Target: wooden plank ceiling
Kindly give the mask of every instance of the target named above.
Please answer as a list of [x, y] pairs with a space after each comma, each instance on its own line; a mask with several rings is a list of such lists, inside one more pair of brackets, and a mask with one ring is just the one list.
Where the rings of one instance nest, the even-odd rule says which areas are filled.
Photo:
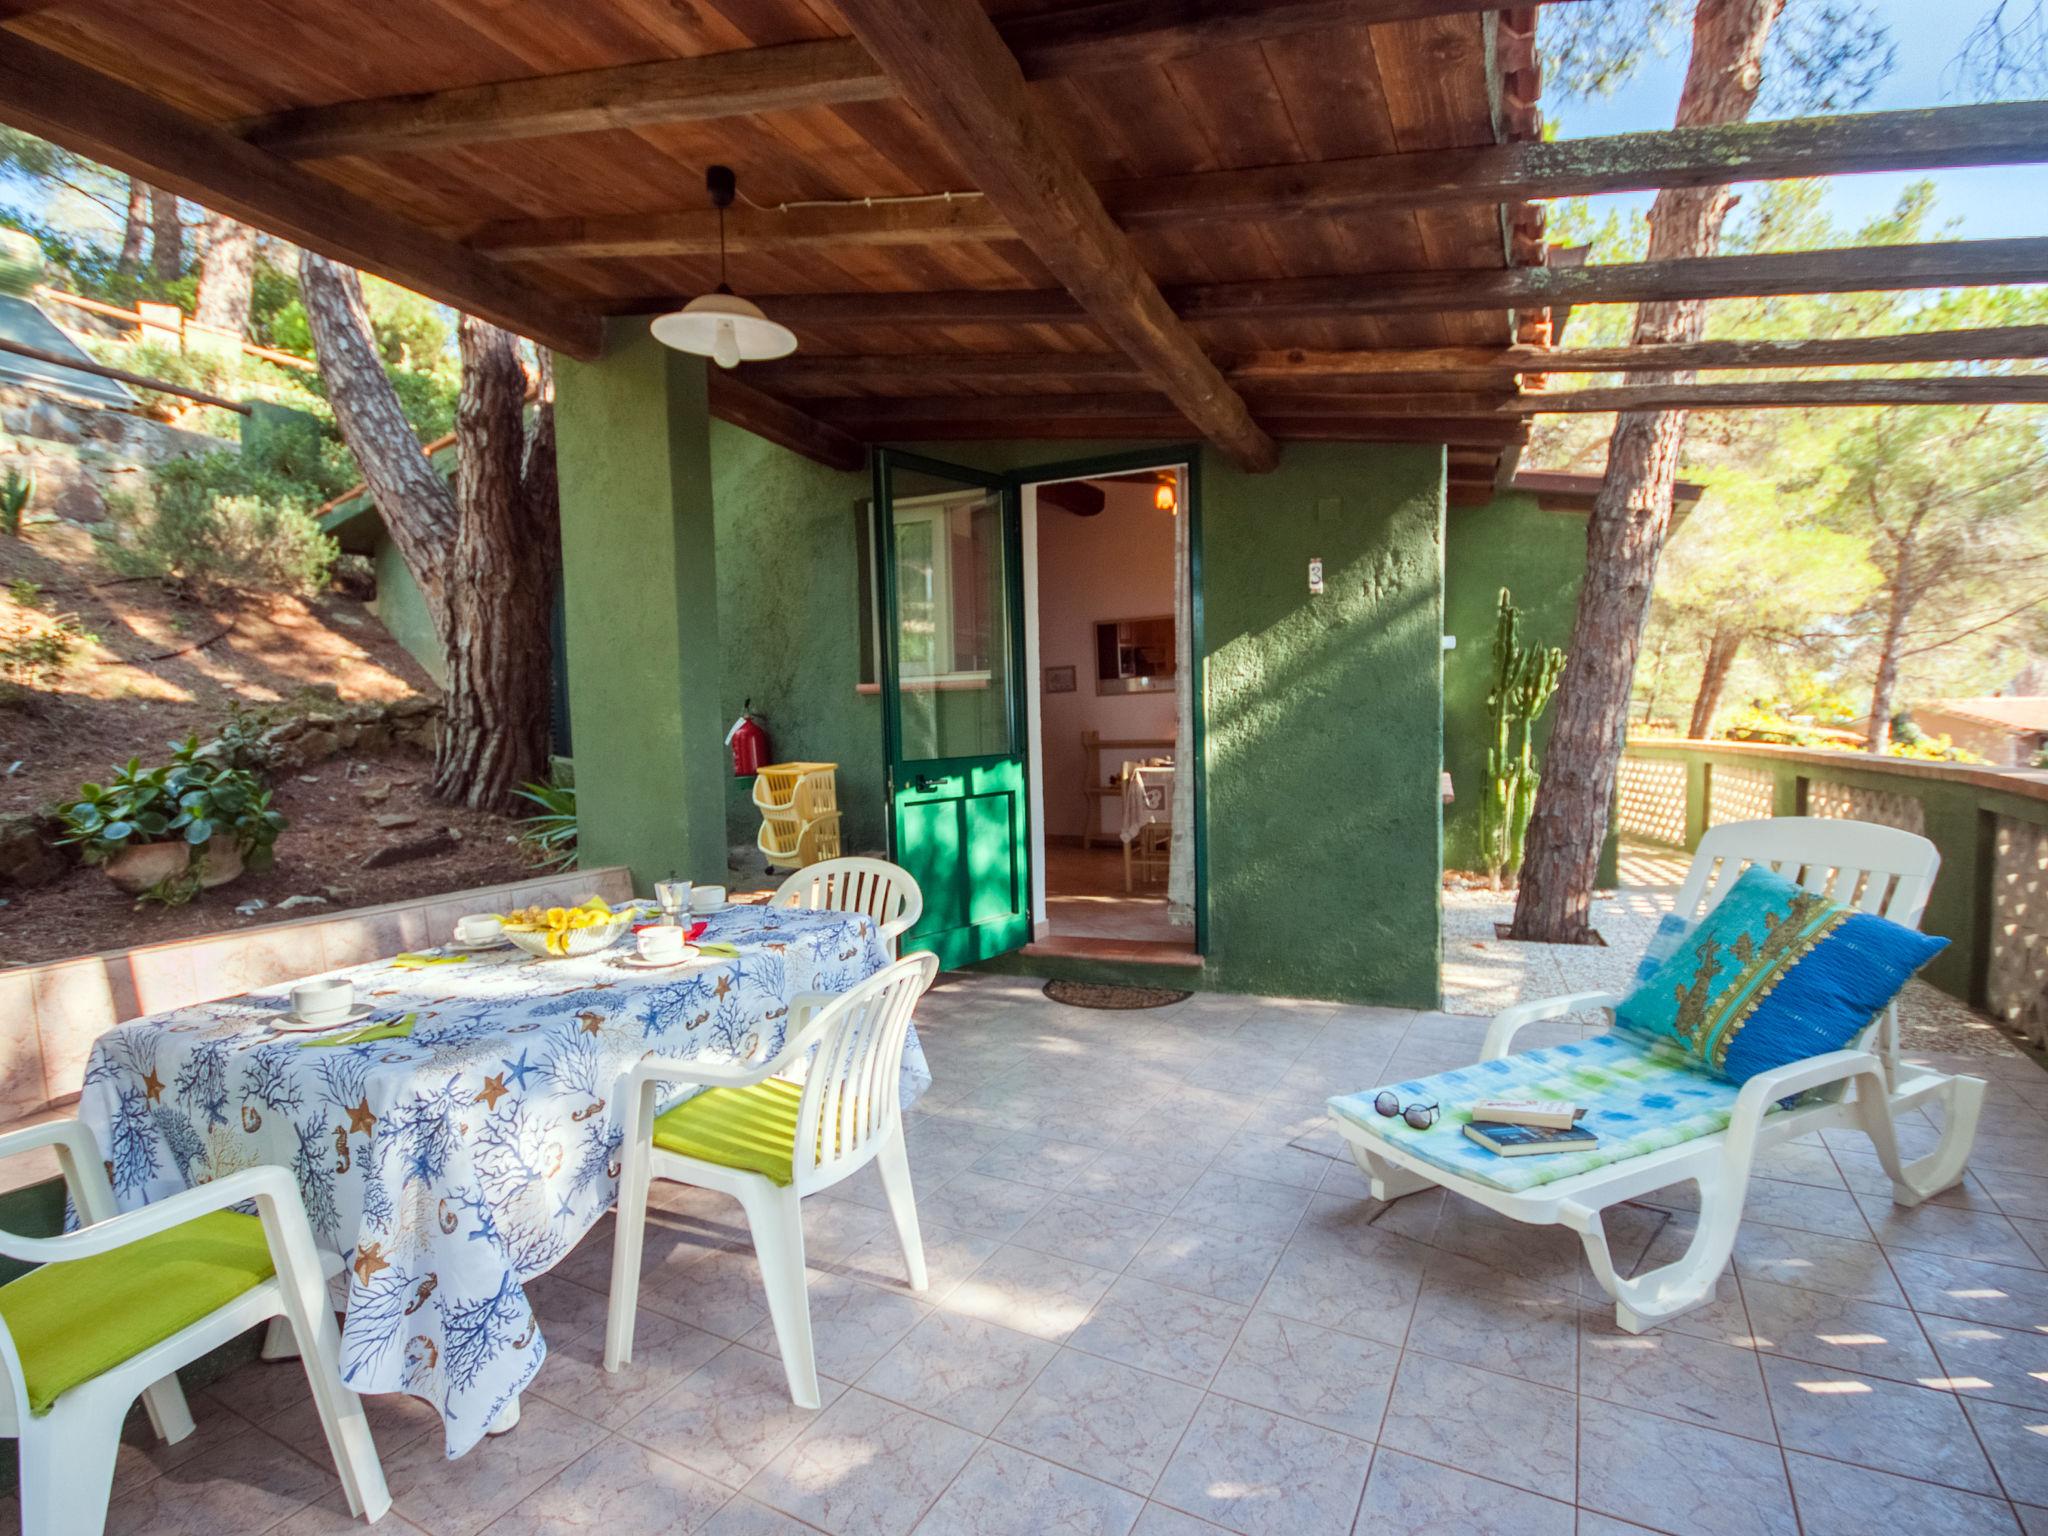
[[[729, 279], [746, 296], [788, 296], [802, 348], [793, 364], [740, 369], [745, 384], [855, 439], [1189, 436], [1164, 387], [1084, 312], [929, 324], [845, 314], [807, 322], [793, 296], [1059, 291], [1059, 278], [1012, 229], [1029, 227], [977, 198], [942, 222], [889, 208], [776, 212], [778, 204], [975, 190], [962, 159], [884, 80], [771, 110], [611, 127], [602, 113], [530, 123], [516, 137], [462, 130], [433, 139], [320, 140], [350, 125], [305, 109], [751, 51], [766, 65], [799, 43], [859, 75], [848, 23], [827, 0], [427, 0], [405, 6], [329, 0], [50, 0], [6, 21], [4, 34], [61, 54], [437, 235], [576, 311], [644, 314], [704, 291], [717, 281], [717, 258], [705, 248], [703, 174], [711, 162], [735, 167], [744, 198]], [[1466, 0], [1099, 3], [1076, 35], [1073, 0], [988, 0], [987, 9], [1025, 65], [1031, 103], [1096, 187], [1123, 186], [1135, 203], [1161, 178], [1483, 146], [1536, 138], [1533, 10], [1484, 14]], [[1543, 262], [1540, 215], [1531, 203], [1497, 203], [1273, 213], [1219, 220], [1124, 218], [1122, 234], [1146, 275], [1167, 293], [1216, 285], [1504, 270]], [[1264, 377], [1246, 397], [1258, 426], [1275, 438], [1448, 441], [1458, 493], [1481, 496], [1526, 423], [1501, 410], [1518, 393], [1515, 373], [1496, 366], [1412, 376]], [[1389, 313], [1265, 315], [1237, 310], [1183, 323], [1218, 363], [1289, 353], [1458, 347], [1481, 353], [1549, 339], [1542, 310], [1416, 307]], [[1169, 14], [1207, 18], [1201, 46], [1148, 47], [1144, 27]], [[864, 361], [834, 375], [832, 358], [900, 359], [901, 368]]]

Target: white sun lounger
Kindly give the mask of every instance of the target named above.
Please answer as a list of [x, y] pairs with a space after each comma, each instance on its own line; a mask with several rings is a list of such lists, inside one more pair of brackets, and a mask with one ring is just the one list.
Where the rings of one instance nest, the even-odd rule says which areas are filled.
[[[1724, 1128], [1525, 1188], [1502, 1188], [1422, 1158], [1370, 1112], [1334, 1115], [1376, 1199], [1389, 1200], [1437, 1186], [1530, 1225], [1563, 1225], [1578, 1233], [1595, 1276], [1615, 1301], [1618, 1325], [1635, 1334], [1705, 1303], [1730, 1260], [1757, 1154], [1819, 1130], [1856, 1128], [1869, 1136], [1900, 1205], [1916, 1206], [1962, 1179], [1987, 1088], [1981, 1079], [1914, 1068], [1899, 1061], [1896, 1003], [1848, 1048], [1764, 1072], [1741, 1085]], [[1924, 837], [1888, 827], [1822, 818], [1779, 818], [1722, 825], [1706, 833], [1679, 894], [1676, 911], [1697, 921], [1751, 864], [1762, 864], [1833, 900], [1917, 928], [1939, 865], [1939, 851]], [[1692, 1241], [1678, 1260], [1628, 1279], [1617, 1272], [1603, 1225], [1603, 1210], [1688, 1180], [1698, 1185], [1701, 1208]], [[1601, 1010], [1611, 1017], [1619, 995], [1590, 992], [1521, 1003], [1495, 1016], [1482, 1049], [1482, 1062], [1531, 1059], [1510, 1056], [1514, 1036], [1527, 1025]], [[1902, 1160], [1893, 1126], [1898, 1115], [1937, 1102], [1944, 1106], [1941, 1141], [1912, 1163]], [[1794, 1095], [1806, 1096], [1792, 1108], [1779, 1106]], [[1544, 1160], [1501, 1159], [1514, 1166]]]

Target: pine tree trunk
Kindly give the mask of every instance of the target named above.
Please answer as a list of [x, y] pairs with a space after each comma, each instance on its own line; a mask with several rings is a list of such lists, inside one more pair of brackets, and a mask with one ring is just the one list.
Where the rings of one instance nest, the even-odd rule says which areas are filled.
[[184, 247], [181, 211], [178, 196], [159, 188], [150, 188], [150, 214], [152, 231], [151, 274], [160, 281], [173, 282], [183, 274]]
[[1892, 717], [1895, 711], [1901, 647], [1913, 604], [1903, 596], [1896, 581], [1888, 607], [1873, 687], [1865, 747], [1871, 754], [1885, 754], [1890, 749]]
[[511, 334], [466, 316], [459, 322], [463, 375], [457, 414], [458, 472], [453, 492], [423, 454], [377, 353], [357, 273], [309, 252], [301, 253], [301, 286], [328, 397], [385, 524], [427, 604], [449, 664], [433, 791], [442, 799], [498, 811], [514, 810], [518, 785], [546, 776], [551, 678], [551, 607], [559, 543], [551, 381], [543, 354], [537, 412], [531, 433], [522, 426], [527, 381]]
[[[511, 334], [465, 315], [458, 332], [464, 368], [457, 417], [459, 523], [446, 577], [448, 687], [433, 788], [437, 797], [499, 812], [514, 809], [518, 785], [545, 777], [549, 719], [554, 506], [526, 493], [523, 409], [526, 381]], [[546, 458], [552, 463], [551, 425]]]
[[122, 243], [116, 268], [122, 275], [131, 275], [139, 271], [149, 228], [149, 191], [145, 183], [131, 176], [128, 183]]
[[1710, 737], [1714, 718], [1719, 706], [1726, 682], [1743, 639], [1741, 634], [1719, 627], [1711, 639], [1700, 686], [1693, 708], [1688, 734], [1691, 739], [1703, 740]]
[[[1629, 697], [1671, 509], [1687, 417], [1681, 411], [1623, 413], [1610, 441], [1607, 475], [1589, 521], [1587, 562], [1519, 890], [1512, 937], [1542, 942], [1588, 942], [1590, 902], [1626, 731]], [[1698, 0], [1690, 61], [1677, 115], [1679, 127], [1746, 120], [1757, 100], [1764, 44], [1785, 0]], [[1733, 199], [1728, 186], [1664, 190], [1658, 194], [1650, 215], [1649, 260], [1712, 255]], [[1699, 340], [1705, 328], [1703, 302], [1644, 304], [1638, 311], [1632, 339], [1638, 344]], [[1689, 381], [1691, 374], [1649, 374], [1637, 381], [1649, 384]]]
[[430, 465], [383, 369], [364, 302], [360, 279], [355, 271], [306, 250], [300, 260], [302, 298], [314, 338], [321, 375], [343, 437], [358, 462], [389, 533], [423, 595], [439, 636], [445, 645], [450, 629], [442, 575], [456, 537], [457, 507], [447, 483]]
[[209, 221], [209, 239], [202, 258], [194, 317], [196, 323], [240, 337], [247, 337], [252, 296], [256, 230], [219, 214]]

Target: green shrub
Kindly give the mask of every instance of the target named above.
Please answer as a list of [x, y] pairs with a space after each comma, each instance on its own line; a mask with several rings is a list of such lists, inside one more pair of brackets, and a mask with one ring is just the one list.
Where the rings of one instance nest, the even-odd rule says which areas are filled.
[[515, 792], [540, 807], [541, 813], [521, 819], [521, 844], [545, 869], [563, 869], [575, 866], [577, 833], [576, 790], [572, 779], [565, 783], [558, 780], [552, 783], [527, 783]]
[[33, 474], [24, 475], [18, 466], [10, 465], [0, 483], [0, 531], [12, 537], [20, 537], [22, 518], [28, 504], [34, 495], [35, 481]]
[[319, 530], [306, 488], [228, 451], [169, 461], [152, 468], [148, 498], [108, 498], [108, 509], [116, 534], [107, 558], [119, 574], [155, 578], [200, 594], [224, 592], [309, 595], [323, 588], [339, 546]]

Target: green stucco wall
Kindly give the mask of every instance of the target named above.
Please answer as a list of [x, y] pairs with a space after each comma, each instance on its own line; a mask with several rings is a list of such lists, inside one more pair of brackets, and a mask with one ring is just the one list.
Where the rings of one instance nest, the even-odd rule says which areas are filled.
[[[1472, 871], [1482, 868], [1479, 829], [1489, 728], [1487, 705], [1498, 595], [1505, 586], [1522, 614], [1523, 644], [1563, 647], [1570, 636], [1584, 566], [1586, 518], [1582, 512], [1543, 510], [1532, 494], [1502, 493], [1486, 506], [1449, 509], [1446, 535], [1445, 630], [1458, 644], [1444, 658], [1444, 767], [1451, 775], [1456, 800], [1445, 811], [1445, 864], [1450, 868]], [[1539, 749], [1549, 736], [1549, 713], [1536, 729]]]
[[705, 363], [659, 346], [639, 320], [611, 322], [603, 361], [589, 365], [558, 356], [556, 418], [560, 470], [565, 618], [582, 861], [630, 864], [639, 890], [670, 871], [698, 880], [719, 880], [727, 867], [719, 603]]
[[[1437, 1007], [1441, 929], [1441, 833], [1437, 743], [1441, 727], [1444, 473], [1440, 448], [1293, 443], [1271, 475], [1248, 476], [1205, 454], [1201, 481], [1207, 714], [1210, 971], [1226, 989]], [[1306, 572], [1312, 556], [1324, 561], [1325, 593], [1309, 596]]]
[[[1290, 445], [1276, 473], [1246, 477], [1212, 454], [1201, 457], [1208, 740], [1209, 987], [1432, 1007], [1438, 1003], [1440, 912], [1438, 761], [1441, 698], [1442, 456], [1436, 449], [1351, 445]], [[857, 693], [859, 548], [853, 509], [870, 491], [865, 477], [827, 471], [733, 429], [714, 429], [728, 719], [748, 693], [768, 718], [777, 754], [837, 760], [849, 840], [868, 847], [883, 842], [879, 704]], [[996, 472], [1118, 453], [1143, 444], [1028, 443], [917, 445], [928, 456]], [[755, 819], [739, 784], [729, 794], [735, 837], [751, 839]], [[1309, 558], [1325, 560], [1325, 596], [1307, 594]]]
[[[1443, 452], [1425, 446], [1289, 445], [1276, 473], [1248, 477], [1210, 452], [1200, 455], [1207, 780], [1208, 956], [1202, 986], [1432, 1008], [1439, 1001], [1444, 558]], [[865, 474], [829, 471], [724, 424], [702, 428], [702, 378], [624, 330], [602, 365], [561, 364], [558, 377], [571, 687], [586, 849], [652, 876], [676, 847], [686, 869], [701, 866], [707, 792], [720, 839], [751, 841], [756, 817], [724, 763], [723, 732], [748, 697], [768, 721], [777, 756], [837, 761], [848, 847], [884, 843], [879, 701], [859, 692], [861, 541], [858, 508], [870, 492]], [[920, 446], [929, 456], [995, 471], [1099, 457], [1147, 445], [1039, 442]], [[1308, 594], [1309, 559], [1324, 561], [1326, 592]], [[716, 567], [699, 541], [715, 529]]]
[[[873, 488], [868, 473], [833, 470], [721, 421], [711, 429], [715, 512], [720, 564], [719, 625], [724, 663], [722, 736], [749, 699], [765, 723], [777, 759], [836, 762], [843, 847], [874, 852], [886, 846], [879, 695], [860, 693], [860, 517]], [[751, 800], [752, 780], [735, 778], [725, 773], [728, 837], [736, 844], [753, 844], [760, 820]]]
[[423, 595], [396, 546], [380, 529], [371, 554], [377, 585], [376, 600], [370, 605], [373, 613], [410, 656], [422, 666], [437, 685], [446, 685], [446, 657]]

